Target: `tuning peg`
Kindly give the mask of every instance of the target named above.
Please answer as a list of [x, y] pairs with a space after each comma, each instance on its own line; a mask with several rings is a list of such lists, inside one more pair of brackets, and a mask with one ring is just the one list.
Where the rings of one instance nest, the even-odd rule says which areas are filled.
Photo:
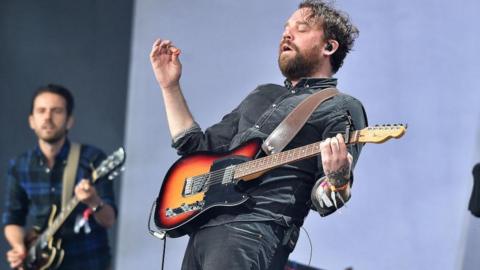
[[109, 175], [108, 178], [108, 180], [113, 180], [115, 177], [113, 175]]
[[125, 171], [125, 167], [123, 165], [120, 169], [122, 172]]

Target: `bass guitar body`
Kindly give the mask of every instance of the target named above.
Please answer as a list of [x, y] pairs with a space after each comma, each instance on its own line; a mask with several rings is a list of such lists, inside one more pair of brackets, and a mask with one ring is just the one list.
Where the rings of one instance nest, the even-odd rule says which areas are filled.
[[[63, 260], [64, 255], [64, 251], [61, 247], [61, 239], [57, 239], [51, 238], [47, 239], [43, 239], [33, 239], [27, 243], [28, 253], [24, 262], [23, 269], [28, 270], [38, 270], [57, 269], [60, 265]], [[48, 223], [49, 227], [53, 221], [57, 211], [56, 205], [52, 205], [52, 208]]]

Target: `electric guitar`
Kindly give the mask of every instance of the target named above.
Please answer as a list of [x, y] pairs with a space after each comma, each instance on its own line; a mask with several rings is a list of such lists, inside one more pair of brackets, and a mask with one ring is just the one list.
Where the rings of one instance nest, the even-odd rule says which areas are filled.
[[[314, 143], [293, 149], [252, 160], [261, 148], [261, 140], [253, 139], [226, 153], [198, 152], [182, 157], [173, 164], [167, 173], [156, 201], [153, 215], [155, 224], [160, 231], [158, 237], [180, 237], [194, 229], [197, 221], [208, 217], [208, 213], [223, 207], [234, 207], [246, 203], [249, 199], [248, 194], [243, 193], [239, 185], [243, 181], [252, 181], [266, 172], [280, 166], [297, 161], [315, 156], [320, 154], [320, 142]], [[357, 131], [349, 132], [348, 136], [343, 135], [347, 144], [362, 143], [382, 143], [391, 138], [400, 138], [406, 131], [406, 125], [385, 125], [381, 126], [369, 127]]]
[[[74, 196], [56, 216], [58, 209], [56, 205], [52, 205], [52, 209], [50, 215], [47, 228], [37, 237], [30, 243], [27, 243], [27, 248], [28, 252], [24, 261], [23, 269], [28, 270], [37, 270], [56, 269], [60, 266], [64, 256], [64, 251], [61, 247], [62, 240], [54, 237], [57, 232], [79, 203], [78, 199]], [[124, 164], [126, 156], [125, 152], [123, 148], [119, 148], [119, 149], [106, 158], [92, 173], [92, 183], [95, 183], [99, 178], [107, 176], [109, 180], [113, 180], [118, 174], [118, 169]]]

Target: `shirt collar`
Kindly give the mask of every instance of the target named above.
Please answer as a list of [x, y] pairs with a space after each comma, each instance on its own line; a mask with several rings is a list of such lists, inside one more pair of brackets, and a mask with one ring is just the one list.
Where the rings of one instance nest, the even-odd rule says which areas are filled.
[[[55, 161], [62, 160], [66, 160], [70, 149], [70, 142], [67, 137], [62, 147], [55, 157]], [[46, 159], [43, 153], [40, 148], [39, 144], [37, 143], [36, 147], [35, 145], [34, 153], [40, 158], [45, 161]]]
[[301, 78], [299, 82], [293, 87], [292, 83], [287, 79], [283, 82], [288, 90], [298, 89], [309, 88], [314, 88], [312, 89], [320, 88], [322, 89], [330, 87], [336, 87], [337, 83], [337, 79], [335, 78], [319, 78], [308, 77], [304, 78]]

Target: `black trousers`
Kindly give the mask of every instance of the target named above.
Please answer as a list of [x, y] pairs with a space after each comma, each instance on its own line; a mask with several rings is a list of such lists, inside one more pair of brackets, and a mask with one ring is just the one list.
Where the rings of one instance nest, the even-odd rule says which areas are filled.
[[204, 228], [191, 235], [185, 254], [182, 265], [182, 270], [274, 270], [283, 270], [287, 261], [288, 257], [294, 246], [286, 244], [285, 238], [289, 233], [290, 229], [270, 222], [235, 222], [222, 225]]

